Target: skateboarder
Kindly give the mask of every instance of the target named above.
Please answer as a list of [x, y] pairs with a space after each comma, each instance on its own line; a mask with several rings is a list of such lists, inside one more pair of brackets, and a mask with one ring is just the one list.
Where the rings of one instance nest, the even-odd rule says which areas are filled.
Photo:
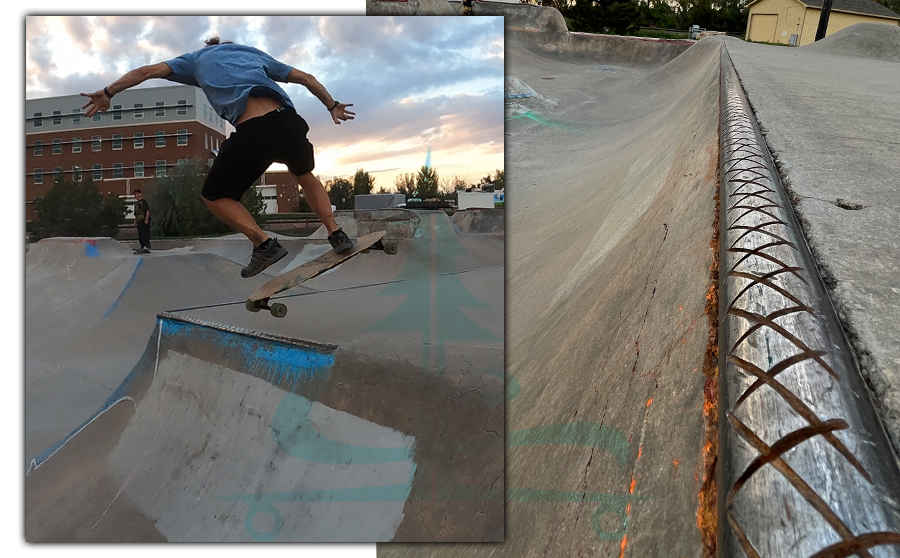
[[300, 185], [309, 204], [328, 231], [330, 244], [338, 254], [352, 248], [351, 241], [335, 222], [326, 189], [312, 173], [314, 166], [313, 147], [306, 136], [309, 129], [305, 120], [297, 114], [290, 98], [275, 81], [301, 84], [323, 103], [336, 124], [353, 119], [355, 114], [347, 109], [353, 104], [344, 104], [334, 100], [324, 86], [311, 75], [278, 61], [256, 48], [220, 41], [217, 36], [207, 40], [204, 48], [167, 61], [136, 68], [101, 90], [82, 94], [91, 100], [84, 106], [86, 118], [109, 109], [111, 99], [115, 94], [153, 78], [160, 78], [201, 88], [218, 115], [237, 128], [224, 142], [208, 174], [201, 195], [208, 208], [221, 220], [250, 239], [254, 246], [249, 263], [241, 272], [242, 277], [253, 277], [288, 254], [277, 240], [266, 235], [239, 201], [242, 196], [273, 162], [284, 163]]
[[134, 192], [135, 199], [134, 214], [135, 222], [138, 233], [140, 245], [139, 252], [150, 253], [150, 210], [148, 202], [142, 196], [142, 191], [136, 188]]

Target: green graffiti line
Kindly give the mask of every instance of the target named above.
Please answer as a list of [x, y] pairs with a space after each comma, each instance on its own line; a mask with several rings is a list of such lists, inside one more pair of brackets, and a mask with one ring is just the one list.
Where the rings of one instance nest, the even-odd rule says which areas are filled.
[[378, 296], [405, 296], [403, 303], [386, 317], [369, 328], [368, 331], [421, 331], [423, 343], [422, 367], [442, 370], [446, 367], [444, 346], [449, 341], [490, 340], [501, 340], [497, 336], [474, 323], [459, 308], [484, 308], [491, 307], [474, 297], [465, 286], [457, 273], [456, 258], [469, 254], [462, 246], [448, 220], [425, 214], [422, 218], [419, 229], [426, 240], [413, 243], [410, 249], [421, 253], [409, 255], [397, 279], [412, 279], [392, 284], [378, 294]]
[[309, 461], [334, 464], [343, 463], [366, 464], [411, 461], [412, 457], [410, 449], [404, 447], [390, 448], [366, 447], [343, 443], [324, 437], [310, 421], [310, 412], [313, 404], [309, 399], [289, 392], [279, 405], [274, 414], [271, 427], [273, 439], [280, 449], [291, 456]]
[[630, 444], [627, 437], [620, 431], [610, 426], [591, 422], [573, 422], [560, 424], [544, 426], [510, 432], [507, 437], [508, 447], [540, 445], [560, 445], [587, 446], [601, 449], [611, 454], [618, 461], [620, 468], [624, 468], [627, 461]]
[[[632, 502], [649, 500], [649, 498], [627, 494], [593, 493], [566, 491], [523, 489], [511, 489], [507, 490], [506, 497], [508, 503], [517, 502], [540, 503], [555, 502], [571, 503], [586, 502], [599, 502], [600, 504], [593, 513], [591, 523], [593, 532], [601, 540], [608, 542], [619, 542], [627, 530], [629, 519], [628, 504]], [[608, 513], [614, 514], [617, 519], [617, 529], [611, 532], [604, 529], [601, 518]]]
[[521, 385], [519, 381], [515, 376], [511, 375], [507, 375], [506, 378], [505, 391], [506, 389], [506, 401], [509, 402], [513, 401], [519, 394], [521, 390]]
[[529, 119], [538, 123], [546, 126], [573, 132], [579, 131], [575, 127], [556, 121], [546, 119], [530, 111], [526, 112], [505, 117], [505, 121], [508, 121], [524, 119]]
[[[329, 502], [405, 502], [409, 494], [410, 484], [365, 487], [261, 494], [220, 496], [217, 500], [241, 502], [249, 507], [245, 519], [245, 527], [249, 535], [261, 543], [270, 541], [279, 535], [284, 525], [283, 516], [274, 503], [291, 503], [304, 502], [308, 503]], [[257, 530], [254, 524], [256, 516], [262, 513], [267, 514], [272, 518], [272, 529], [264, 532]]]

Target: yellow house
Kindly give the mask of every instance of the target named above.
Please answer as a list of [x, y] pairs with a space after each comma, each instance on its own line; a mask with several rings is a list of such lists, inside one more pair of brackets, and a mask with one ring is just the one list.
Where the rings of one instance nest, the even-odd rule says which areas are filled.
[[[749, 14], [745, 39], [753, 41], [788, 44], [799, 46], [814, 42], [824, 0], [756, 0], [749, 4]], [[896, 26], [900, 25], [900, 15], [880, 4], [871, 0], [833, 0], [826, 36], [857, 23], [882, 23]]]

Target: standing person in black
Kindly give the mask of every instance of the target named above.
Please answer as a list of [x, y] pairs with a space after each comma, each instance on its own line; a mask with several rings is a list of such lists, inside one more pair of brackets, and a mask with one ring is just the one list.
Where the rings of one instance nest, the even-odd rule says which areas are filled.
[[146, 253], [150, 253], [150, 210], [148, 202], [143, 198], [141, 189], [136, 189], [134, 193], [136, 200], [134, 210], [134, 216], [139, 238], [140, 246], [139, 252]]

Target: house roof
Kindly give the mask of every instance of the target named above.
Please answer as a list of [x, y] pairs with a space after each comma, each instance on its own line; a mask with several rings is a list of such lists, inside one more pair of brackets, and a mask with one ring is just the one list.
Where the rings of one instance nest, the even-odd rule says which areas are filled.
[[[894, 12], [888, 8], [872, 0], [833, 0], [832, 7], [832, 11], [850, 12], [894, 19], [900, 19], [900, 15]], [[825, 0], [796, 0], [807, 7], [822, 9]], [[762, 0], [755, 0], [749, 4], [752, 5]]]

